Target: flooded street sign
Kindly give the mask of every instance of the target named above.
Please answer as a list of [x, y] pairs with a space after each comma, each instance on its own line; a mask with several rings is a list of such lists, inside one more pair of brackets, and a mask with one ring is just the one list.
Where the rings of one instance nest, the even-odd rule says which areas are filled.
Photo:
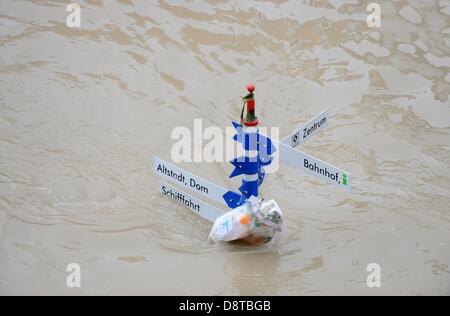
[[222, 204], [226, 206], [227, 205], [223, 199], [223, 195], [228, 192], [228, 189], [222, 187], [204, 179], [157, 157], [154, 157], [153, 166], [153, 170], [156, 175], [164, 179], [177, 184], [184, 188]]
[[[285, 0], [281, 1], [126, 1], [31, 1], [1, 0], [0, 140], [0, 295], [210, 295], [450, 295], [450, 52], [450, 1]], [[264, 197], [264, 211], [285, 215], [284, 228], [273, 248], [249, 249], [238, 243], [214, 246], [207, 243], [212, 223], [194, 215], [212, 220], [222, 212], [231, 213], [243, 198]], [[234, 120], [243, 132], [241, 113], [248, 124], [254, 124], [274, 142], [273, 162], [267, 166], [247, 164], [234, 157], [254, 158], [253, 149], [245, 152], [229, 123]], [[241, 110], [248, 80], [256, 84], [255, 97], [247, 96], [249, 114]], [[254, 218], [241, 215], [236, 226], [253, 225]], [[224, 224], [222, 232], [234, 230]]]
[[321, 160], [289, 146], [279, 142], [280, 156], [280, 160], [284, 161], [296, 168], [306, 172], [314, 176], [322, 179], [328, 182], [339, 186], [346, 189], [351, 189], [351, 175], [347, 172]]
[[171, 185], [164, 183], [160, 182], [159, 185], [160, 192], [165, 196], [170, 198], [179, 203], [187, 207], [197, 214], [209, 221], [213, 222], [224, 213], [224, 212], [217, 208]]
[[316, 134], [323, 128], [328, 124], [329, 116], [329, 109], [326, 109], [318, 115], [309, 121], [301, 125], [295, 129], [293, 133], [292, 133], [281, 142], [284, 144], [290, 145], [293, 148], [300, 144], [304, 143], [307, 140], [312, 136]]

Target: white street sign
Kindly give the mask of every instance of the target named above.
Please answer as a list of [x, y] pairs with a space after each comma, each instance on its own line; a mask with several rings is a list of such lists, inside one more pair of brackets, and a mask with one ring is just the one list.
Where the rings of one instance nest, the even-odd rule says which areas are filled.
[[223, 205], [227, 206], [227, 205], [222, 196], [230, 190], [203, 179], [174, 165], [159, 158], [154, 157], [154, 161], [153, 168], [155, 174], [165, 179], [178, 184], [182, 187], [187, 189], [193, 192], [204, 196]]
[[303, 143], [312, 136], [316, 134], [320, 130], [327, 125], [329, 118], [329, 109], [326, 109], [318, 115], [309, 121], [301, 125], [292, 133], [281, 142], [284, 144], [289, 145], [293, 148], [299, 144]]
[[225, 213], [217, 208], [192, 196], [191, 195], [168, 184], [159, 182], [159, 186], [160, 192], [165, 196], [170, 198], [184, 205], [189, 208], [195, 213], [206, 219], [211, 222], [213, 222], [219, 217]]
[[282, 143], [278, 143], [278, 147], [280, 151], [280, 160], [284, 161], [312, 175], [320, 178], [346, 189], [350, 189], [351, 181], [351, 176], [349, 173], [342, 170], [294, 148]]

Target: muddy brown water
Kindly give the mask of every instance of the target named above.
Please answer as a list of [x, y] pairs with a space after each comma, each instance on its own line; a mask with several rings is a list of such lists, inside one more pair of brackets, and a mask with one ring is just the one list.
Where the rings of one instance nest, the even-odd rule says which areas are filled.
[[[449, 295], [450, 291], [450, 1], [375, 1], [381, 5], [381, 28], [369, 28], [366, 23], [368, 1], [347, 0], [225, 1], [149, 1], [131, 0], [77, 1], [81, 6], [81, 27], [75, 30], [66, 26], [66, 1], [0, 1], [0, 294], [88, 294], [255, 295], [352, 294]], [[302, 150], [352, 173], [352, 192], [346, 192], [285, 165], [267, 179], [262, 189], [264, 195], [276, 198], [285, 213], [285, 229], [273, 248], [253, 248], [240, 245], [211, 245], [207, 240], [210, 224], [176, 203], [161, 197], [151, 168], [154, 154], [170, 161], [171, 131], [176, 126], [192, 127], [195, 118], [202, 118], [205, 125], [224, 128], [240, 115], [240, 98], [247, 83], [255, 83], [258, 115], [265, 126], [278, 126], [282, 137], [288, 135], [295, 127], [329, 106], [332, 114], [327, 127], [302, 146]], [[183, 163], [182, 167], [219, 184], [235, 189], [237, 182], [226, 179], [232, 167], [226, 163]], [[66, 287], [67, 264], [79, 263], [82, 275], [81, 289]], [[378, 263], [381, 268], [381, 288], [369, 288], [366, 284], [368, 263]]]

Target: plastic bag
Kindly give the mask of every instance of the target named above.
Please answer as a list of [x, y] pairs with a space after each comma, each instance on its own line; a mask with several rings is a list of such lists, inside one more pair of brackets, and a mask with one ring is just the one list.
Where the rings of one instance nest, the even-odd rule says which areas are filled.
[[255, 198], [251, 198], [243, 205], [233, 210], [226, 213], [217, 219], [214, 224], [209, 236], [210, 240], [216, 241], [224, 241], [243, 240], [248, 243], [256, 245], [264, 244], [273, 240], [277, 233], [281, 231], [282, 225], [282, 213], [275, 200], [262, 201]]

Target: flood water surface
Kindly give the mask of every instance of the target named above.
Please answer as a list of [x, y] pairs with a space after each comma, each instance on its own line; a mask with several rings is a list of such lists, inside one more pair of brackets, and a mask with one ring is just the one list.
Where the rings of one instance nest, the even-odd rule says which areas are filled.
[[[450, 1], [377, 1], [381, 8], [381, 26], [370, 28], [366, 23], [368, 1], [352, 0], [221, 1], [203, 0], [185, 1], [97, 0], [74, 1], [81, 5], [81, 27], [72, 29], [66, 25], [68, 1], [1, 0], [0, 11], [0, 294], [63, 294], [274, 295], [351, 294], [450, 295]], [[330, 107], [330, 118], [326, 127], [298, 148], [352, 173], [352, 191], [343, 190], [282, 163], [278, 172], [268, 176], [261, 190], [265, 197], [275, 198], [285, 214], [285, 227], [274, 247], [254, 248], [238, 244], [210, 244], [206, 238], [212, 225], [178, 203], [161, 196], [152, 168], [153, 155], [171, 161], [171, 130], [178, 126], [193, 127], [194, 119], [202, 118], [204, 126], [218, 126], [223, 129], [239, 118], [246, 83], [255, 83], [257, 114], [262, 125], [280, 127], [280, 137], [288, 136], [299, 124]], [[230, 163], [180, 163], [182, 168], [235, 191], [240, 183], [229, 179]], [[81, 288], [68, 288], [66, 266], [76, 262], [81, 268]], [[381, 288], [369, 288], [366, 283], [368, 264], [377, 263], [381, 268]]]

